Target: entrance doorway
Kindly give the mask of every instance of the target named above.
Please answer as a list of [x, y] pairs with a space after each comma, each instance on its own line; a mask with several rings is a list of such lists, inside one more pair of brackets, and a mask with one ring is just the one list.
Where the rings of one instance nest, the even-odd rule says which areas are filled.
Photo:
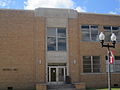
[[64, 83], [65, 82], [66, 70], [65, 66], [48, 66], [48, 82], [51, 83], [57, 84], [62, 83]]

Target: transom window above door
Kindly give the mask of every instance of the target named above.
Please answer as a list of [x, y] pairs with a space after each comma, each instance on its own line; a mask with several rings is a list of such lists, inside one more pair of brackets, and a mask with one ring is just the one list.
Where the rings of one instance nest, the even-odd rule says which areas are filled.
[[64, 28], [60, 28], [48, 27], [47, 30], [47, 50], [50, 51], [66, 51], [66, 28], [62, 27]]

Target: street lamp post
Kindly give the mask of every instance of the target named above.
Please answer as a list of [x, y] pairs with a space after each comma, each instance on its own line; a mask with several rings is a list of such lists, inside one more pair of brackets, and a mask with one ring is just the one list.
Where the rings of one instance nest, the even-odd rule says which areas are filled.
[[110, 48], [115, 48], [116, 41], [116, 37], [114, 33], [112, 33], [111, 38], [112, 44], [108, 43], [105, 44], [104, 41], [105, 40], [105, 36], [102, 31], [99, 36], [99, 39], [101, 43], [102, 47], [107, 47], [108, 53], [108, 90], [111, 90], [111, 76], [110, 63], [110, 59], [111, 53]]

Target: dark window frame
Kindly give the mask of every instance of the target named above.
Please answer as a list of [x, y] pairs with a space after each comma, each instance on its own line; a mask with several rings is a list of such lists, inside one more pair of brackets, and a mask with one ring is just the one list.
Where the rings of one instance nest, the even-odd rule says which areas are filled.
[[[100, 59], [101, 61], [100, 56], [83, 56], [83, 73], [101, 73], [101, 62]], [[95, 60], [94, 57], [98, 57], [99, 59], [99, 63], [95, 63], [94, 60]], [[84, 57], [89, 57], [88, 61], [90, 58], [89, 64], [87, 60], [84, 60]], [[94, 66], [98, 66], [96, 67], [94, 69]], [[99, 71], [94, 71], [97, 70]], [[89, 65], [89, 69], [88, 67]], [[87, 62], [87, 63], [86, 64], [86, 62]], [[86, 71], [87, 70], [89, 71]]]

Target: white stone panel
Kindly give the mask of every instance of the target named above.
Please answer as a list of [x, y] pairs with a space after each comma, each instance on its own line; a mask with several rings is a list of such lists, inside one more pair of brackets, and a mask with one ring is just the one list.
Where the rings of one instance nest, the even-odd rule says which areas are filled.
[[66, 63], [67, 61], [67, 52], [53, 52], [49, 51], [51, 52], [47, 52], [47, 62], [50, 63]]
[[63, 18], [77, 18], [78, 14], [79, 13], [75, 10], [71, 9], [60, 9], [56, 8], [58, 9], [54, 8], [39, 8], [35, 9], [35, 15], [38, 16], [48, 17], [46, 18], [50, 17]]
[[67, 27], [68, 19], [66, 18], [48, 18], [46, 19], [47, 27]]

